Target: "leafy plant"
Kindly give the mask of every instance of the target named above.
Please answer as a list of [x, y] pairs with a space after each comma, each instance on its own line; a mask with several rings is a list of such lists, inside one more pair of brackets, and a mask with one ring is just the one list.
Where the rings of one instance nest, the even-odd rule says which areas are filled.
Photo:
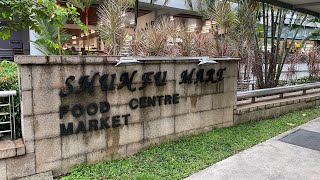
[[[8, 61], [2, 61], [0, 64], [0, 91], [16, 90], [18, 93], [18, 82], [17, 65], [16, 63]], [[19, 138], [21, 135], [21, 127], [20, 108], [20, 99], [18, 94], [14, 98], [14, 104], [16, 124], [16, 132]], [[0, 112], [7, 112], [10, 110], [6, 107], [0, 107]], [[8, 98], [0, 98], [0, 102], [3, 103], [8, 103]], [[2, 116], [0, 118], [0, 122], [5, 120], [6, 117]], [[0, 126], [0, 131], [2, 127], [4, 126]]]
[[[36, 49], [37, 49], [45, 55], [52, 55], [59, 54], [59, 47], [58, 36], [59, 32], [55, 25], [51, 24], [47, 21], [45, 19], [37, 18], [36, 18], [38, 25], [43, 28], [41, 28], [41, 32], [38, 34], [36, 34], [37, 40], [33, 42], [31, 42], [35, 45]], [[60, 40], [61, 44], [65, 44], [67, 40], [72, 36], [70, 35], [65, 33], [65, 31], [61, 31], [60, 34]], [[66, 22], [66, 18], [62, 18], [62, 22]]]
[[[0, 25], [0, 38], [4, 39], [8, 39], [10, 37], [11, 31], [17, 31], [17, 30], [30, 27], [30, 29], [41, 35], [42, 27], [39, 27], [36, 18], [40, 18], [45, 20], [49, 23], [55, 26], [59, 31], [64, 25], [61, 20], [64, 18], [74, 21], [77, 24], [84, 30], [84, 27], [79, 18], [78, 19], [79, 14], [74, 6], [67, 3], [66, 7], [62, 7], [57, 4], [55, 0], [37, 0], [33, 1], [27, 0], [18, 0], [20, 1], [12, 0], [2, 0], [0, 3], [0, 20], [10, 20], [8, 24], [4, 25]], [[59, 44], [60, 48], [61, 46], [60, 42]]]

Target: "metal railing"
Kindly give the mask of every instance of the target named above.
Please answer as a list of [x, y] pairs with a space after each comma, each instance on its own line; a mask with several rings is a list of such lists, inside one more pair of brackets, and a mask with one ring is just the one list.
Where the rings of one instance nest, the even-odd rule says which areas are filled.
[[302, 95], [305, 95], [307, 90], [313, 89], [320, 88], [320, 82], [316, 83], [312, 83], [296, 85], [289, 86], [279, 87], [264, 89], [255, 90], [243, 92], [238, 92], [237, 95], [237, 100], [241, 100], [251, 98], [253, 103], [255, 102], [256, 98], [261, 97], [277, 95], [279, 95], [281, 99], [285, 93], [289, 93], [293, 92], [302, 91]]
[[0, 61], [4, 60], [13, 61], [14, 59], [14, 55], [22, 55], [29, 54], [28, 50], [29, 51], [30, 50], [24, 49], [0, 49]]
[[[0, 112], [0, 138], [4, 134], [10, 133], [11, 135], [11, 140], [16, 139], [15, 124], [15, 119], [14, 100], [14, 96], [16, 96], [17, 92], [15, 91], [0, 91], [0, 97], [2, 101], [0, 101], [0, 107], [2, 111], [3, 112]], [[4, 109], [5, 111], [4, 113], [3, 111]]]

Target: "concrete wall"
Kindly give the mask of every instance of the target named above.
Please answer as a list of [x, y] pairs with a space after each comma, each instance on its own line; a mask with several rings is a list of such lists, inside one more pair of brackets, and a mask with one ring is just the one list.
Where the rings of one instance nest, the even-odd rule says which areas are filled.
[[[91, 163], [103, 160], [110, 160], [129, 156], [150, 146], [169, 139], [174, 139], [186, 135], [210, 130], [216, 127], [225, 127], [233, 124], [233, 112], [236, 104], [237, 60], [221, 61], [217, 64], [197, 65], [199, 61], [191, 60], [184, 60], [148, 61], [135, 64], [115, 67], [116, 62], [114, 57], [107, 57], [53, 56], [49, 57], [33, 56], [19, 56], [14, 59], [19, 65], [22, 100], [22, 129], [23, 139], [26, 150], [24, 155], [0, 160], [0, 170], [3, 166], [4, 171], [0, 171], [0, 175], [10, 179], [50, 171], [56, 176], [69, 172], [73, 165], [83, 163]], [[77, 104], [87, 107], [91, 103], [98, 103], [107, 101], [110, 105], [110, 110], [106, 112], [99, 112], [94, 115], [85, 114], [79, 117], [74, 117], [71, 112], [80, 113], [72, 108]], [[137, 105], [136, 101], [130, 105], [133, 99], [138, 99], [146, 97], [160, 96], [171, 95], [171, 103], [163, 101], [161, 105], [149, 107], [142, 103], [140, 107], [133, 109]], [[94, 82], [93, 92], [79, 92], [80, 86], [78, 82], [81, 77], [89, 76], [90, 81], [95, 73], [99, 73]], [[144, 74], [150, 72], [162, 72], [162, 79], [166, 71], [165, 84], [156, 84], [153, 75], [150, 82], [146, 87], [142, 90]], [[102, 76], [115, 74], [115, 90], [102, 91], [99, 82]], [[132, 88], [138, 88], [132, 92], [126, 87], [118, 89], [121, 83], [120, 77], [125, 73], [131, 75], [137, 71], [133, 79]], [[205, 81], [209, 73], [214, 71], [213, 78], [214, 82], [196, 82], [196, 74], [200, 75], [203, 69]], [[194, 72], [190, 83], [180, 83], [184, 71], [191, 72], [193, 68]], [[70, 76], [74, 76], [74, 81], [69, 79], [75, 90], [69, 95], [60, 97], [60, 93], [67, 93], [69, 86], [65, 82]], [[69, 135], [63, 134], [60, 128], [67, 127], [68, 123], [73, 123], [74, 129]], [[101, 118], [109, 117], [108, 126], [100, 126]], [[98, 128], [92, 125], [99, 120]], [[15, 169], [9, 167], [15, 163]]]
[[282, 99], [271, 99], [267, 101], [263, 102], [253, 103], [245, 105], [239, 105], [235, 111], [234, 109], [234, 123], [237, 124], [252, 121], [256, 121], [266, 119], [270, 119], [278, 117], [289, 112], [313, 107], [320, 106], [320, 95], [319, 91], [319, 92], [306, 95], [289, 97]]

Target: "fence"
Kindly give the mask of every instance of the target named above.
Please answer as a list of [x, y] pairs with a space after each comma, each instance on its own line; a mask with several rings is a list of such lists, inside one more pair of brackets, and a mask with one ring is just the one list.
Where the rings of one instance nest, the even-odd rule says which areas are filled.
[[245, 92], [241, 92], [237, 93], [237, 100], [241, 100], [245, 99], [252, 98], [252, 102], [255, 102], [255, 99], [259, 97], [262, 97], [276, 95], [280, 95], [280, 98], [283, 98], [284, 93], [287, 93], [299, 91], [303, 91], [303, 94], [306, 94], [306, 91], [312, 89], [320, 88], [320, 83], [310, 83], [306, 84], [297, 85], [289, 86], [279, 87], [264, 89], [254, 90]]
[[0, 49], [0, 61], [4, 60], [13, 61], [14, 57], [14, 55], [20, 55], [29, 54], [29, 50], [27, 49]]
[[0, 115], [0, 137], [3, 136], [4, 136], [4, 134], [10, 133], [11, 135], [11, 140], [16, 139], [15, 124], [15, 119], [14, 100], [14, 96], [16, 95], [16, 91], [0, 91], [0, 99], [1, 97], [0, 106], [1, 110]]

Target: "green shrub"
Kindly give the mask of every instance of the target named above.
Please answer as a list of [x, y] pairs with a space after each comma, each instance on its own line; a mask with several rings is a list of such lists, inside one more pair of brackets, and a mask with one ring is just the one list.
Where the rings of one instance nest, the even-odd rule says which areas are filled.
[[[18, 85], [18, 81], [17, 64], [13, 62], [6, 61], [2, 61], [0, 64], [0, 91], [16, 90], [17, 92], [18, 93], [19, 91]], [[14, 98], [15, 110], [16, 128], [17, 136], [21, 138], [21, 128], [20, 107], [20, 98], [19, 94], [18, 94]], [[6, 103], [8, 102], [8, 98], [0, 98], [0, 102], [1, 104]], [[8, 108], [6, 107], [0, 107], [0, 112], [8, 112]], [[8, 129], [8, 127], [4, 127], [4, 125], [0, 125], [0, 130], [6, 128], [4, 129]], [[2, 116], [1, 118], [0, 116], [0, 121], [4, 121], [6, 117]]]
[[279, 81], [278, 87], [279, 86], [284, 86], [293, 85], [304, 84], [309, 83], [320, 82], [320, 78], [315, 77], [305, 76], [306, 77], [302, 77], [297, 79], [292, 79], [285, 81]]

